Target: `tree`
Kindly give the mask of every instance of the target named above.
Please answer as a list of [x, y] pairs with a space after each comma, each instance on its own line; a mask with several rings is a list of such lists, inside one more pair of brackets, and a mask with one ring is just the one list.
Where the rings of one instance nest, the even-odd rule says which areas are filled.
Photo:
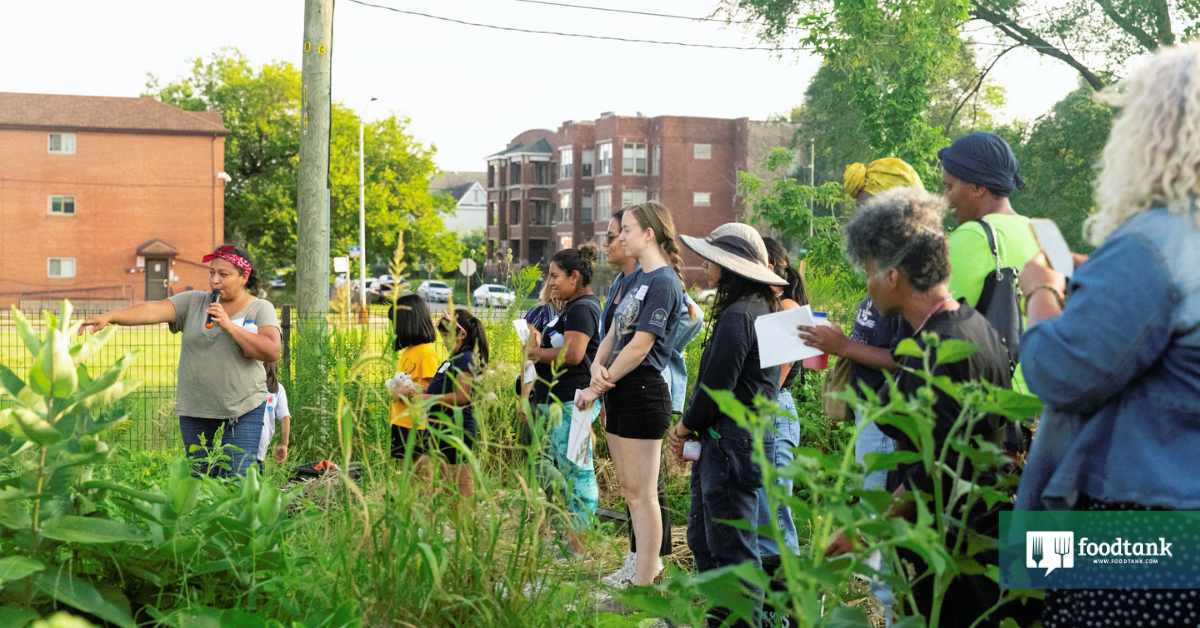
[[[1011, 45], [1026, 48], [1064, 63], [1076, 70], [1093, 89], [1098, 90], [1123, 73], [1131, 59], [1195, 37], [1200, 31], [1200, 0], [975, 0], [970, 8], [969, 19], [984, 23], [984, 27], [962, 32], [990, 31], [1008, 43], [981, 41], [976, 45], [1003, 48]], [[841, 0], [723, 0], [720, 10], [731, 20], [740, 15], [748, 15], [759, 24], [757, 34], [761, 40], [783, 47], [794, 44], [807, 27], [805, 18], [835, 12]]]
[[1097, 174], [1099, 157], [1110, 133], [1114, 109], [1097, 101], [1090, 86], [1081, 81], [1081, 86], [1053, 107], [1051, 111], [1031, 123], [1017, 123], [995, 130], [1010, 143], [1019, 161], [1026, 188], [1014, 195], [1013, 202], [1018, 212], [1026, 216], [1048, 218], [1056, 222], [1073, 251], [1089, 252], [1092, 248], [1083, 235], [1083, 223], [1095, 210], [1094, 182]]
[[[162, 87], [152, 74], [147, 84], [147, 95], [191, 111], [220, 110], [230, 132], [225, 145], [225, 169], [233, 179], [225, 189], [225, 238], [244, 243], [261, 269], [269, 275], [294, 264], [296, 240], [296, 172], [300, 132], [299, 112], [301, 79], [299, 69], [287, 62], [266, 63], [256, 71], [242, 52], [227, 47], [205, 59], [194, 58], [190, 73]], [[436, 148], [423, 146], [406, 133], [408, 120], [394, 114], [365, 126], [365, 151], [367, 247], [373, 261], [386, 260], [396, 243], [398, 232], [406, 231], [406, 261], [435, 260], [443, 267], [456, 265], [460, 252], [455, 234], [447, 232], [440, 218], [453, 208], [450, 198], [428, 194], [428, 180], [437, 170], [433, 160]], [[344, 255], [358, 243], [358, 114], [335, 102], [332, 117], [330, 180], [331, 190], [331, 254]]]

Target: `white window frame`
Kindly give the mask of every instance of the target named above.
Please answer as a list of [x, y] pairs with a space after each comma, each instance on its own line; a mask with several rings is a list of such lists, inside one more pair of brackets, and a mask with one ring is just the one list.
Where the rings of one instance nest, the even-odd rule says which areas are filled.
[[661, 152], [662, 146], [657, 144], [653, 146], [652, 155], [652, 165], [651, 176], [659, 176], [661, 173]]
[[605, 142], [597, 145], [597, 176], [613, 174], [613, 169], [612, 142]]
[[[73, 195], [50, 195], [48, 198], [48, 204], [47, 211], [49, 215], [67, 217], [76, 215], [77, 205], [76, 197]], [[71, 212], [60, 211], [54, 212], [54, 203], [55, 199], [60, 199], [60, 205], [65, 207], [67, 200], [65, 199], [70, 199], [71, 208]]]
[[706, 207], [711, 206], [711, 193], [707, 192], [693, 192], [693, 206], [698, 207]]
[[559, 180], [573, 179], [573, 147], [564, 147], [559, 150]]
[[592, 149], [585, 149], [581, 151], [581, 174], [582, 178], [589, 179], [595, 175], [595, 162], [596, 152], [594, 148]]
[[712, 160], [712, 144], [694, 144], [694, 159]]
[[622, 189], [622, 196], [621, 207], [623, 208], [643, 203], [648, 200], [648, 195], [646, 189]]
[[568, 190], [559, 194], [559, 206], [558, 210], [559, 216], [558, 222], [563, 223], [569, 223], [573, 220], [571, 216], [573, 191]]
[[[47, 278], [62, 279], [75, 278], [77, 273], [76, 262], [76, 258], [68, 257], [52, 257], [47, 259]], [[58, 261], [60, 273], [56, 275], [51, 273], [52, 263]], [[62, 267], [63, 262], [69, 262], [71, 270], [69, 274], [63, 274]]]
[[[76, 134], [72, 133], [48, 133], [48, 154], [76, 154]], [[53, 146], [55, 136], [58, 136], [60, 141], [60, 148], [56, 150]]]
[[647, 173], [647, 146], [645, 143], [633, 142], [624, 142], [623, 147], [622, 174], [630, 174], [643, 175]]
[[566, 250], [572, 248], [573, 241], [573, 236], [568, 234], [566, 235], [560, 235], [558, 241], [559, 246], [559, 250]]
[[[596, 222], [607, 222], [612, 220], [612, 191], [611, 187], [595, 188], [595, 215], [594, 217]], [[607, 203], [601, 203], [601, 198], [607, 198]]]

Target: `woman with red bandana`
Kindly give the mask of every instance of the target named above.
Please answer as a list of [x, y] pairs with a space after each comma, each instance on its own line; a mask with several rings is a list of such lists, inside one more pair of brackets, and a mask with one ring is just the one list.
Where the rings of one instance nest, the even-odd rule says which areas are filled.
[[[253, 296], [259, 286], [259, 280], [247, 252], [240, 247], [226, 244], [202, 259], [209, 264], [209, 282], [212, 292], [188, 291], [161, 301], [143, 303], [86, 319], [80, 328], [96, 333], [111, 324], [126, 326], [168, 323], [172, 333], [182, 333], [177, 382], [177, 407], [184, 445], [194, 464], [193, 475], [241, 476], [256, 459], [268, 395], [263, 362], [276, 362], [282, 349], [278, 318], [271, 303]], [[220, 428], [224, 428], [221, 441], [229, 460], [227, 466], [210, 467], [204, 462]]]

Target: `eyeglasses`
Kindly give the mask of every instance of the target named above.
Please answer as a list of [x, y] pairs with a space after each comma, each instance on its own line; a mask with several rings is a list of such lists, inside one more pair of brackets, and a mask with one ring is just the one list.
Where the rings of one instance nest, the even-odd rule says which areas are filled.
[[619, 234], [607, 233], [605, 235], [605, 240], [606, 244], [610, 244], [614, 242], [619, 236]]

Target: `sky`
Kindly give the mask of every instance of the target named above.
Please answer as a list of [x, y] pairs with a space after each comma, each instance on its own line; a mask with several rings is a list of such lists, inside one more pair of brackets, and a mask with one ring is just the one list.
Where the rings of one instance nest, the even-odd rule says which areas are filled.
[[[530, 128], [556, 129], [564, 120], [590, 120], [609, 110], [621, 115], [678, 115], [762, 119], [801, 104], [804, 90], [820, 62], [810, 54], [699, 48], [588, 39], [487, 29], [392, 12], [339, 0], [334, 15], [333, 98], [359, 111], [374, 96], [365, 118], [374, 119], [391, 111], [411, 119], [410, 130], [419, 141], [437, 146], [436, 163], [445, 171], [483, 171], [486, 156], [503, 149], [513, 137]], [[148, 72], [167, 82], [189, 72], [191, 58], [208, 56], [224, 47], [238, 47], [255, 65], [280, 59], [300, 65], [303, 36], [303, 0], [208, 0], [200, 4], [175, 0], [47, 0], [19, 2], [0, 2], [0, 36], [11, 61], [0, 66], [0, 91], [134, 97], [145, 91]], [[509, 0], [368, 0], [380, 5], [490, 25], [603, 36], [753, 48], [762, 45], [739, 26], [559, 7]], [[1003, 58], [992, 73], [1009, 98], [1001, 120], [1038, 117], [1079, 84], [1073, 70], [1028, 51], [1016, 51]], [[699, 17], [709, 16], [717, 4], [710, 0], [560, 0], [567, 3]]]

